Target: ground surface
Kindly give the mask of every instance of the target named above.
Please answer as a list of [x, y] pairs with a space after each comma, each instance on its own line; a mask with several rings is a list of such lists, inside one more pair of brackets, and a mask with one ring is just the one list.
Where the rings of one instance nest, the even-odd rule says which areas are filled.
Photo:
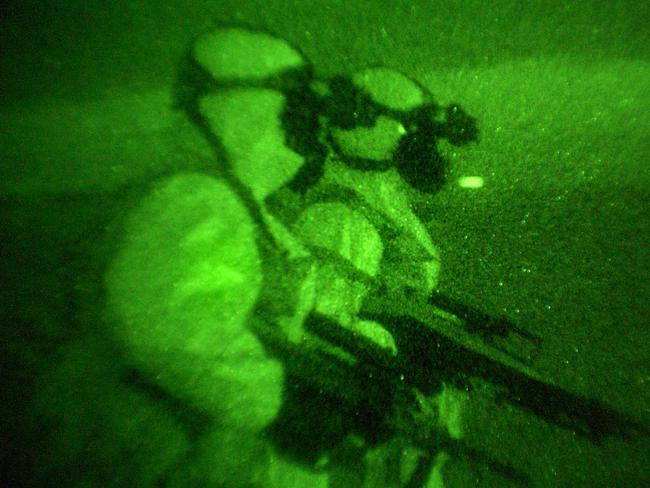
[[[41, 371], [78, 332], [92, 330], [97, 313], [86, 299], [101, 297], [101, 273], [114, 251], [111, 237], [126, 212], [156, 177], [187, 169], [206, 168], [206, 150], [193, 130], [171, 110], [169, 93], [178, 61], [194, 36], [210, 27], [213, 18], [242, 21], [273, 30], [301, 47], [322, 75], [379, 63], [399, 69], [425, 83], [443, 104], [455, 100], [478, 119], [482, 140], [474, 147], [447, 152], [453, 165], [452, 183], [432, 200], [419, 202], [443, 257], [442, 290], [491, 313], [502, 312], [545, 339], [534, 365], [546, 376], [574, 392], [590, 395], [650, 426], [649, 248], [650, 226], [650, 97], [644, 87], [650, 86], [650, 7], [644, 2], [545, 2], [545, 7], [524, 7], [509, 1], [497, 9], [484, 2], [284, 2], [198, 2], [161, 7], [158, 1], [114, 2], [61, 2], [44, 7], [34, 2], [4, 3], [1, 33], [0, 197], [2, 201], [3, 274], [9, 277], [0, 297], [9, 317], [2, 334], [8, 345], [6, 387], [13, 400], [4, 418], [10, 418], [30, 400], [31, 371]], [[477, 405], [470, 424], [470, 440], [528, 473], [538, 486], [642, 486], [647, 477], [648, 456], [642, 442], [608, 442], [599, 449], [512, 412], [494, 412]], [[485, 187], [469, 191], [453, 184], [455, 176], [483, 175]], [[7, 454], [6, 460], [23, 459], [19, 454]]]

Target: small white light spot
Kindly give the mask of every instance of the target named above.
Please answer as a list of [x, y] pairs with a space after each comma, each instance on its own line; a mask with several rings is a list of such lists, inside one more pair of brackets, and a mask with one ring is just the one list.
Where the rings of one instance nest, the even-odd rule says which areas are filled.
[[484, 183], [483, 177], [477, 176], [465, 176], [458, 179], [458, 185], [462, 188], [466, 188], [475, 189], [483, 187]]
[[405, 127], [400, 123], [397, 127], [397, 132], [401, 135], [403, 135], [407, 132]]

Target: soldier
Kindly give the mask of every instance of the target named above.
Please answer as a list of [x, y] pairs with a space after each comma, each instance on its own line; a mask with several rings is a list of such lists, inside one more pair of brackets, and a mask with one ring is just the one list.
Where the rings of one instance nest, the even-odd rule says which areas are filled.
[[[398, 355], [397, 343], [385, 324], [361, 316], [364, 302], [369, 295], [388, 296], [393, 300], [428, 297], [437, 284], [440, 256], [426, 229], [411, 207], [409, 196], [414, 192], [434, 192], [444, 183], [445, 162], [436, 145], [441, 137], [458, 146], [477, 139], [475, 122], [456, 104], [442, 110], [424, 87], [398, 71], [376, 66], [353, 74], [319, 80], [301, 52], [278, 37], [238, 26], [213, 30], [196, 41], [179, 93], [179, 102], [213, 146], [221, 165], [221, 175], [245, 204], [259, 227], [258, 243], [263, 260], [263, 286], [252, 322], [261, 337], [278, 336], [298, 347], [308, 348], [321, 338], [336, 338], [341, 331], [385, 356]], [[405, 474], [387, 474], [382, 486], [407, 483], [410, 471]], [[322, 346], [354, 368], [355, 360], [332, 345]], [[436, 419], [453, 435], [459, 436], [457, 419]], [[423, 409], [441, 408], [439, 397], [423, 399]], [[357, 449], [340, 448], [337, 452], [357, 452], [363, 458], [368, 450], [364, 447]], [[367, 440], [348, 436], [342, 447]], [[402, 442], [388, 457], [405, 450]], [[371, 457], [389, 463], [375, 450]]]

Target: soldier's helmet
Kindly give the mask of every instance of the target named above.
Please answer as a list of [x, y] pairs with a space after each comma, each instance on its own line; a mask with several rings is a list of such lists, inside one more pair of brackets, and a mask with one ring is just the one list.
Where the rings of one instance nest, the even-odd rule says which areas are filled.
[[198, 37], [194, 42], [183, 61], [176, 87], [175, 98], [177, 105], [183, 107], [197, 97], [207, 92], [223, 88], [254, 87], [276, 88], [282, 91], [299, 82], [304, 83], [313, 76], [311, 65], [297, 47], [271, 33], [238, 25], [217, 26]]

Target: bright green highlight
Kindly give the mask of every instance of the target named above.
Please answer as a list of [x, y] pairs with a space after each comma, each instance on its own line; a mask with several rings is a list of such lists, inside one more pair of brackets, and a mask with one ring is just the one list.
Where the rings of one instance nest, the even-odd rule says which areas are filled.
[[235, 28], [216, 30], [199, 38], [194, 46], [194, 58], [216, 79], [262, 79], [276, 74], [287, 69], [301, 66], [304, 62], [300, 54], [284, 41], [262, 33]]
[[482, 188], [484, 184], [484, 179], [479, 176], [465, 176], [458, 179], [458, 185], [462, 188], [475, 189]]
[[353, 79], [354, 83], [369, 93], [374, 101], [389, 108], [406, 111], [421, 106], [424, 101], [424, 96], [422, 90], [411, 80], [397, 71], [385, 68], [377, 67], [373, 68], [369, 68], [353, 75]]

